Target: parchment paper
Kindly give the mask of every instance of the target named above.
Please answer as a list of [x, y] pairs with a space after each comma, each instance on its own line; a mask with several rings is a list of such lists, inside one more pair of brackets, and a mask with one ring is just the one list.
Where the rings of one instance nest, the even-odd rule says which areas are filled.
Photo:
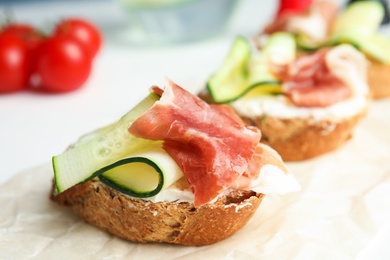
[[24, 259], [28, 258], [45, 259], [197, 259], [356, 259], [390, 259], [390, 99], [373, 102], [367, 116], [356, 128], [352, 139], [338, 150], [317, 158], [303, 162], [287, 164], [302, 185], [302, 191], [282, 196], [278, 195], [268, 195], [250, 222], [241, 230], [230, 238], [214, 245], [202, 247], [188, 247], [163, 244], [136, 244], [116, 238], [86, 223], [71, 213], [68, 209], [54, 204], [48, 199], [52, 175], [50, 163], [24, 172], [0, 187], [0, 259]]

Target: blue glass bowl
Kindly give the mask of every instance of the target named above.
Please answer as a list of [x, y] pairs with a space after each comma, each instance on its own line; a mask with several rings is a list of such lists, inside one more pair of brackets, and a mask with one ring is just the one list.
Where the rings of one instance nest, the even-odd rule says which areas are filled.
[[142, 0], [117, 0], [124, 11], [129, 23], [131, 32], [134, 40], [162, 43], [190, 42], [215, 36], [223, 32], [236, 6], [237, 0]]

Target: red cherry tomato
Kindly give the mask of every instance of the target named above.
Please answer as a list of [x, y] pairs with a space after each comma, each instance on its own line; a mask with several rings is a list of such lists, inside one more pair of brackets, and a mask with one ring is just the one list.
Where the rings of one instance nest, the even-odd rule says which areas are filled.
[[1, 31], [1, 34], [12, 34], [17, 36], [25, 42], [27, 46], [31, 51], [35, 51], [38, 47], [42, 40], [44, 38], [42, 33], [40, 32], [34, 27], [28, 24], [16, 23], [11, 23], [4, 26]]
[[71, 37], [77, 41], [87, 49], [92, 57], [94, 57], [100, 48], [102, 39], [99, 29], [91, 23], [83, 19], [77, 18], [68, 18], [61, 21], [55, 28], [54, 35], [65, 35]]
[[27, 88], [29, 80], [31, 69], [31, 61], [29, 55], [29, 51], [24, 41], [17, 36], [12, 34], [0, 34], [0, 93], [12, 92], [20, 90]]
[[279, 8], [277, 14], [277, 16], [279, 16], [285, 13], [300, 13], [304, 11], [312, 2], [314, 0], [279, 0]]
[[38, 79], [39, 85], [44, 90], [51, 92], [66, 92], [74, 90], [82, 86], [85, 82], [90, 74], [92, 63], [92, 59], [86, 50], [77, 42], [73, 38], [62, 35], [57, 35], [48, 38], [41, 44], [38, 50], [36, 58], [36, 70], [35, 77]]

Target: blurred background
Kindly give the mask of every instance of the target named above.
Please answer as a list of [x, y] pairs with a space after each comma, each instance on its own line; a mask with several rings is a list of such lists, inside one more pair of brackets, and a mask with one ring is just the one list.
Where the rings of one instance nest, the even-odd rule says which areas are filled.
[[[142, 29], [151, 34], [157, 34], [162, 28], [166, 29], [165, 37], [175, 37], [174, 33], [183, 34], [185, 28], [191, 29], [191, 34], [181, 35], [191, 40], [223, 33], [225, 29], [232, 31], [240, 29], [242, 33], [257, 30], [266, 21], [272, 17], [272, 13], [276, 6], [276, 1], [226, 0], [200, 0], [196, 1], [190, 0], [167, 0], [163, 1], [143, 0], [84, 0], [80, 1], [74, 0], [0, 0], [0, 6], [5, 13], [12, 12], [15, 18], [41, 25], [66, 16], [81, 16], [93, 20], [107, 35], [112, 29], [116, 32], [123, 27], [131, 27], [131, 31]], [[180, 40], [177, 34], [174, 40]]]

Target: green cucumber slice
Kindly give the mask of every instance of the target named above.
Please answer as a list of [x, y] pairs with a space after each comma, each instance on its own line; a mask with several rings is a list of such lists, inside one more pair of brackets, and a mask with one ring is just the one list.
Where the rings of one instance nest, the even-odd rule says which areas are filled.
[[269, 66], [270, 61], [281, 63], [287, 63], [295, 58], [295, 51], [296, 47], [293, 35], [288, 33], [275, 33], [268, 38], [267, 42], [260, 52], [252, 55], [251, 48], [249, 42], [246, 38], [240, 37], [236, 38], [228, 55], [221, 67], [209, 80], [207, 84], [208, 91], [213, 99], [215, 103], [226, 103], [231, 102], [241, 97], [254, 88], [261, 88], [256, 92], [263, 95], [270, 94], [281, 93], [281, 84], [271, 72]]
[[247, 39], [243, 37], [237, 37], [234, 42], [227, 57], [222, 65], [216, 73], [211, 77], [207, 83], [207, 87], [210, 94], [213, 99], [216, 103], [225, 103], [230, 101], [240, 95], [245, 89], [247, 87], [248, 67], [251, 56], [251, 48], [249, 43]]
[[97, 171], [97, 174], [102, 182], [111, 187], [120, 191], [125, 194], [136, 197], [150, 197], [156, 195], [163, 189], [171, 185], [183, 176], [182, 172], [175, 162], [162, 148], [162, 142], [158, 142], [156, 141], [139, 152], [130, 155], [120, 160]]
[[128, 128], [137, 118], [154, 104], [159, 99], [158, 95], [151, 93], [143, 100], [125, 115], [114, 125], [107, 128], [101, 132], [92, 132], [96, 136], [91, 136], [82, 138], [83, 141], [63, 153], [52, 158], [52, 162], [54, 173], [54, 180], [56, 188], [56, 192], [60, 193], [69, 188], [75, 185], [89, 180], [97, 176], [100, 169], [115, 162], [141, 147], [148, 145], [153, 141], [137, 138], [128, 133]]
[[326, 47], [328, 43], [326, 42], [320, 43], [316, 43], [312, 41], [306, 36], [302, 34], [297, 34], [295, 37], [296, 44], [298, 49], [305, 52], [313, 52], [319, 49], [319, 48]]
[[295, 59], [296, 51], [296, 45], [295, 40], [293, 34], [285, 32], [279, 32], [275, 33], [268, 37], [267, 42], [261, 50], [262, 55], [269, 59], [273, 59], [277, 58], [279, 63], [288, 63]]
[[89, 133], [85, 134], [78, 138], [78, 139], [73, 145], [72, 143], [72, 147], [74, 147], [81, 144], [89, 141], [94, 139], [94, 138], [102, 136], [112, 130], [116, 125], [116, 123], [113, 123], [111, 124], [101, 128], [99, 128]]
[[97, 137], [101, 136], [105, 134], [111, 130], [115, 127], [116, 123], [113, 123], [108, 125], [94, 130], [88, 133], [84, 134], [77, 139], [75, 143], [71, 144], [68, 149], [73, 149], [74, 147], [86, 142], [87, 142]]
[[337, 45], [345, 43], [353, 45], [368, 56], [382, 63], [390, 64], [390, 40], [381, 35], [377, 32], [383, 19], [385, 10], [382, 4], [376, 1], [356, 1], [349, 5], [344, 11], [336, 20], [329, 41], [329, 45]]
[[256, 97], [266, 95], [278, 95], [283, 93], [281, 85], [278, 83], [275, 84], [271, 83], [265, 83], [267, 84], [257, 85], [255, 84], [249, 87], [247, 91], [240, 96], [240, 100], [242, 98]]
[[360, 47], [361, 51], [379, 62], [386, 64], [390, 64], [390, 38], [387, 37], [383, 35], [378, 34], [374, 34], [371, 38], [367, 38], [363, 41], [360, 42]]
[[377, 32], [383, 18], [384, 14], [384, 9], [381, 3], [374, 1], [359, 1], [351, 4], [337, 17], [334, 23], [331, 34], [330, 40], [333, 45], [336, 43], [348, 42], [359, 45], [360, 40], [362, 40], [366, 37], [370, 37]]
[[240, 96], [244, 93], [250, 88], [256, 86], [261, 86], [269, 84], [278, 84], [278, 81], [274, 75], [272, 75], [269, 69], [268, 64], [268, 57], [266, 57], [264, 52], [262, 55], [258, 55], [255, 57], [253, 57], [253, 59], [249, 65], [249, 74], [245, 81], [246, 82], [242, 85], [245, 85], [243, 89], [241, 89], [239, 95], [236, 96], [238, 97]]

